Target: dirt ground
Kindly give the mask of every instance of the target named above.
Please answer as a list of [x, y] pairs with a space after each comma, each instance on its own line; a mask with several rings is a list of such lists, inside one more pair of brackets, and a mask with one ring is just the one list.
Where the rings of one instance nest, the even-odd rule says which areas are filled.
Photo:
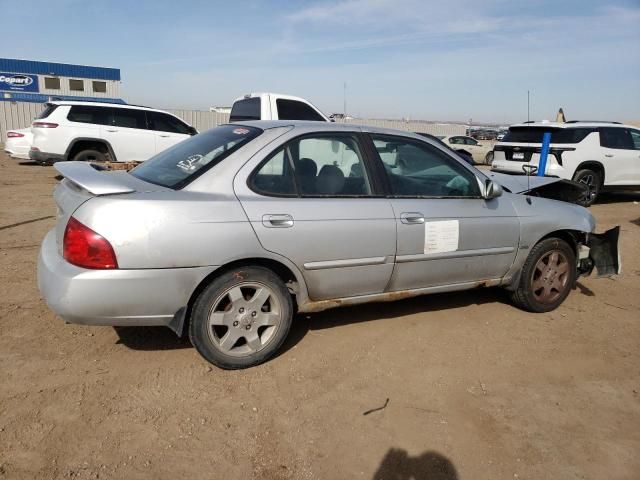
[[495, 289], [421, 297], [395, 303], [343, 308], [297, 318], [283, 353], [268, 363], [245, 371], [224, 372], [205, 363], [187, 341], [176, 338], [168, 329], [65, 326], [40, 299], [35, 280], [38, 246], [57, 214], [52, 199], [54, 169], [25, 164], [0, 156], [0, 479], [421, 479], [640, 479], [640, 195], [610, 195], [592, 208], [602, 230], [621, 224], [624, 274], [614, 279], [583, 279], [561, 308], [549, 314], [528, 314], [509, 305], [503, 292]]

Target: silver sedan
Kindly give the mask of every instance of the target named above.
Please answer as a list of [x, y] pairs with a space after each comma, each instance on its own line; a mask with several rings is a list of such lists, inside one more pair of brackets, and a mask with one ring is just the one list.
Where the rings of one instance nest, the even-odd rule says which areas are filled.
[[64, 178], [53, 193], [59, 210], [57, 226], [44, 238], [38, 265], [38, 286], [51, 308], [67, 322], [92, 325], [161, 325], [188, 336], [205, 359], [223, 368], [245, 368], [269, 359], [285, 341], [295, 313], [317, 311], [342, 305], [384, 301], [436, 292], [463, 290], [484, 286], [501, 286], [510, 291], [514, 304], [534, 313], [556, 309], [568, 295], [579, 275], [590, 274], [595, 267], [600, 275], [618, 274], [618, 228], [596, 235], [594, 217], [585, 209], [566, 201], [574, 194], [581, 194], [580, 187], [563, 179], [486, 174], [467, 164], [437, 142], [406, 132], [331, 123], [278, 121], [224, 125], [183, 141], [128, 172], [110, 171], [88, 163], [65, 162], [54, 165]]

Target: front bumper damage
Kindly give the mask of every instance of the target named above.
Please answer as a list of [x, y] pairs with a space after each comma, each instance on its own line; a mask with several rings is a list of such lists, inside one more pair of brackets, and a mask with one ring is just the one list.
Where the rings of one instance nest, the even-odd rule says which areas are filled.
[[620, 274], [621, 270], [621, 264], [619, 250], [619, 243], [620, 227], [617, 226], [601, 234], [592, 233], [586, 234], [586, 241], [578, 246], [578, 273], [581, 275], [590, 275], [595, 268], [598, 277], [607, 277]]

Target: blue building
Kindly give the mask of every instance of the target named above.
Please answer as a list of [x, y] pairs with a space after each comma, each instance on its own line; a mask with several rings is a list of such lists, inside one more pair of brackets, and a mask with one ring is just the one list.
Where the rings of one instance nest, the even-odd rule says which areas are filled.
[[118, 103], [125, 103], [120, 97], [120, 88], [121, 78], [119, 69], [37, 61], [0, 58], [0, 101], [27, 102], [42, 103], [53, 100], [66, 100], [99, 101]]

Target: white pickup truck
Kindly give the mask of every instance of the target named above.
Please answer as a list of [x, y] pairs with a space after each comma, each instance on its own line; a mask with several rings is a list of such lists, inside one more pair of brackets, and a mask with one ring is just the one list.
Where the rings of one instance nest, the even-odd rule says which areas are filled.
[[230, 122], [256, 120], [301, 120], [329, 122], [330, 121], [322, 112], [309, 102], [301, 98], [292, 96], [272, 93], [251, 93], [239, 98], [234, 101], [230, 115]]

